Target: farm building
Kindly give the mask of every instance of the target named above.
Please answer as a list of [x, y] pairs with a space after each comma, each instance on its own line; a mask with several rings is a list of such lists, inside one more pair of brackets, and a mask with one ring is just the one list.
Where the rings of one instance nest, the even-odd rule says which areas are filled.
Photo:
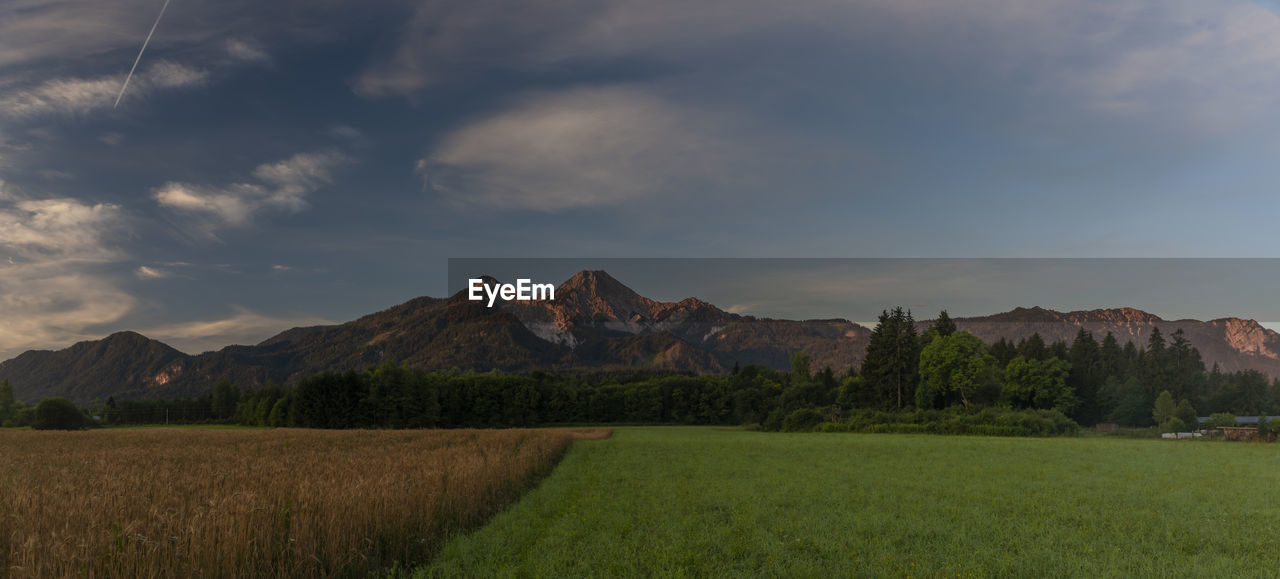
[[[1255, 425], [1259, 422], [1260, 416], [1236, 416], [1235, 421], [1237, 425]], [[1198, 424], [1204, 424], [1210, 420], [1210, 417], [1197, 417]], [[1275, 416], [1267, 416], [1267, 421], [1272, 421], [1278, 418]]]

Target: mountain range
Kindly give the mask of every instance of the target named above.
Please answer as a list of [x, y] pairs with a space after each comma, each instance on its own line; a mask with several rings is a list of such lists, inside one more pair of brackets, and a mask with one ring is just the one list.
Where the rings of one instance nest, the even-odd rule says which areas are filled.
[[[787, 369], [791, 355], [800, 350], [810, 355], [814, 369], [828, 366], [841, 371], [861, 361], [872, 330], [844, 319], [780, 320], [733, 314], [694, 297], [676, 302], [660, 302], [640, 295], [603, 271], [582, 271], [557, 287], [554, 301], [499, 302], [493, 309], [467, 299], [464, 291], [447, 298], [421, 297], [347, 323], [290, 329], [252, 346], [233, 346], [192, 356], [134, 332], [122, 332], [57, 351], [29, 351], [0, 364], [0, 379], [9, 379], [19, 400], [33, 402], [51, 396], [64, 396], [81, 403], [113, 396], [119, 398], [199, 396], [208, 393], [216, 381], [227, 380], [252, 389], [270, 382], [285, 384], [324, 370], [360, 369], [383, 362], [403, 363], [427, 370], [580, 371], [642, 368], [703, 373], [725, 372], [736, 364], [758, 364]], [[1048, 342], [1072, 339], [1082, 326], [1101, 339], [1109, 330], [1120, 341], [1145, 345], [1153, 327], [1169, 335], [1180, 327], [1208, 364], [1218, 363], [1225, 370], [1255, 369], [1280, 377], [1280, 335], [1249, 320], [1229, 318], [1208, 321], [1186, 320], [1168, 321], [1130, 307], [1061, 313], [1036, 306], [984, 317], [954, 319], [958, 327], [992, 343], [1002, 337], [1016, 341], [1037, 332]]]

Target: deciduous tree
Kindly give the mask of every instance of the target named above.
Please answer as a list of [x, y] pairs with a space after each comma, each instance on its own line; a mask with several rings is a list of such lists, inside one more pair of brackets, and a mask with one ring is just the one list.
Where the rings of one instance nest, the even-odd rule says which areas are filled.
[[1038, 360], [1018, 355], [1006, 366], [1004, 375], [1003, 396], [1014, 406], [1020, 408], [1056, 409], [1065, 414], [1070, 413], [1079, 402], [1067, 383], [1070, 364], [1055, 357], [1044, 360]]
[[1164, 389], [1157, 397], [1154, 403], [1153, 414], [1154, 419], [1163, 429], [1175, 415], [1176, 409], [1176, 404], [1170, 391]]
[[32, 423], [32, 427], [37, 430], [77, 430], [83, 428], [86, 421], [82, 412], [70, 401], [65, 398], [55, 397], [43, 400], [36, 406]]
[[996, 383], [997, 369], [996, 361], [979, 338], [966, 332], [956, 332], [948, 336], [935, 338], [920, 355], [920, 367], [921, 383], [916, 392], [916, 405], [921, 408], [935, 408], [948, 405], [956, 401], [962, 404], [967, 412], [971, 409], [971, 405], [984, 390]]

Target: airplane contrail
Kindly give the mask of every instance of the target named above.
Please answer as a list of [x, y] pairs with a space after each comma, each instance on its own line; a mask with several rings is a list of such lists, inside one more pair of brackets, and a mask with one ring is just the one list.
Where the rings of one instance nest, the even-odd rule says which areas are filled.
[[117, 108], [143, 54], [163, 15], [165, 10], [169, 4], [170, 0], [165, 0], [165, 2], [144, 42], [125, 80], [114, 104], [112, 108]]

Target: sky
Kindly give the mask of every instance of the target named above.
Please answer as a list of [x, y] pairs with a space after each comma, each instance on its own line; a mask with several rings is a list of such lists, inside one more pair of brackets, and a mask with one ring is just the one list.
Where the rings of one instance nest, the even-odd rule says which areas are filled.
[[[262, 339], [293, 326], [345, 321], [423, 295], [445, 295], [449, 257], [986, 258], [1259, 258], [1276, 256], [1280, 138], [1280, 22], [1274, 4], [1227, 0], [809, 0], [384, 1], [288, 0], [273, 2], [171, 0], [117, 107], [113, 104], [164, 2], [156, 0], [3, 0], [0, 11], [0, 361], [32, 348], [54, 349], [128, 328], [194, 353]], [[1223, 305], [1206, 304], [1163, 316], [1217, 317]], [[1109, 307], [1110, 293], [1057, 299]], [[752, 313], [780, 316], [796, 308], [783, 304]]]

